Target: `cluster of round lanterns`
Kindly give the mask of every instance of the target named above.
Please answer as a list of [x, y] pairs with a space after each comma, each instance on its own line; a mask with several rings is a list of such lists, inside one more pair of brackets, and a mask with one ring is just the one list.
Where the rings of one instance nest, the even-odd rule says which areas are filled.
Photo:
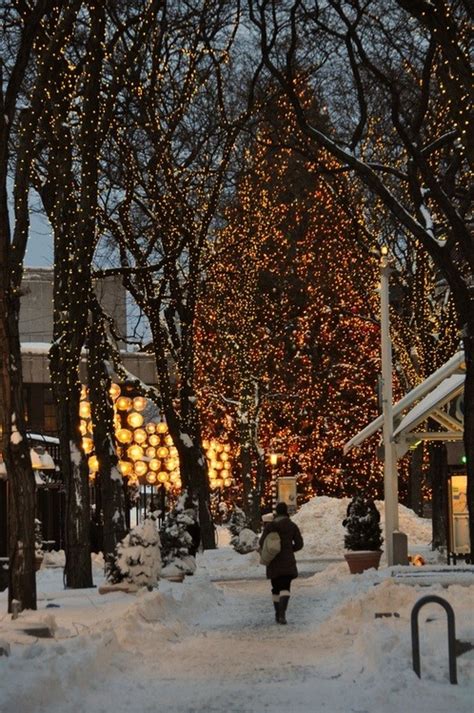
[[228, 487], [232, 484], [231, 467], [231, 457], [230, 453], [231, 449], [229, 444], [223, 444], [216, 439], [203, 440], [203, 447], [205, 451], [208, 464], [209, 483], [212, 490]]
[[[182, 483], [180, 478], [178, 452], [174, 445], [165, 422], [145, 421], [143, 413], [147, 405], [147, 398], [140, 396], [127, 396], [117, 384], [113, 383], [110, 388], [110, 394], [114, 404], [114, 423], [119, 459], [118, 466], [122, 476], [126, 477], [129, 485], [135, 485], [144, 481], [152, 485], [162, 485], [168, 490], [180, 490]], [[202, 442], [208, 459], [210, 487], [214, 490], [218, 488], [227, 487], [232, 484], [230, 454], [230, 446], [214, 440]], [[93, 452], [93, 426], [91, 416], [91, 407], [88, 399], [87, 388], [83, 386], [81, 392], [80, 411], [80, 430], [82, 437], [82, 448], [88, 456], [90, 479], [94, 480], [99, 467], [97, 456]]]

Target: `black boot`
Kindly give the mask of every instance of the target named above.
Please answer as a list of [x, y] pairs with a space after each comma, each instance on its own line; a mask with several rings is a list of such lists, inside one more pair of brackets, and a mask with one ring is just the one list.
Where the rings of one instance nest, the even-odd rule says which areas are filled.
[[290, 596], [281, 596], [279, 604], [279, 612], [277, 620], [279, 624], [287, 625], [286, 616], [286, 612]]
[[274, 601], [273, 604], [274, 604], [275, 614], [275, 620], [278, 624], [279, 622], [279, 616], [280, 610], [279, 605], [280, 605], [279, 601]]

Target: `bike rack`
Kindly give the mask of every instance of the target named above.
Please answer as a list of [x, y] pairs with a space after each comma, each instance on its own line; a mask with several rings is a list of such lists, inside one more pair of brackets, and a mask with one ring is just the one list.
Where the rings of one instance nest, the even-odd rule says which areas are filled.
[[412, 654], [413, 664], [413, 669], [419, 678], [421, 677], [420, 672], [420, 656], [419, 637], [418, 616], [419, 612], [424, 605], [428, 603], [438, 603], [445, 609], [447, 616], [448, 640], [449, 670], [450, 684], [457, 684], [456, 660], [455, 647], [455, 619], [454, 612], [450, 604], [446, 600], [439, 596], [435, 595], [429, 595], [421, 598], [414, 606], [411, 615]]

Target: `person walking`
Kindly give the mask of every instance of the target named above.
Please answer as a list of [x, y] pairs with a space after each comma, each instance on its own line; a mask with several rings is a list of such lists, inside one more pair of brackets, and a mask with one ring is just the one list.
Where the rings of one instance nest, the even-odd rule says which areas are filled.
[[266, 522], [258, 544], [261, 548], [266, 537], [270, 532], [277, 532], [280, 537], [281, 547], [280, 551], [266, 567], [266, 577], [271, 580], [272, 597], [274, 605], [276, 622], [280, 624], [286, 624], [286, 613], [290, 597], [291, 581], [299, 576], [294, 553], [302, 549], [304, 545], [301, 533], [297, 525], [290, 519], [286, 503], [281, 502], [277, 504], [275, 518], [270, 522]]

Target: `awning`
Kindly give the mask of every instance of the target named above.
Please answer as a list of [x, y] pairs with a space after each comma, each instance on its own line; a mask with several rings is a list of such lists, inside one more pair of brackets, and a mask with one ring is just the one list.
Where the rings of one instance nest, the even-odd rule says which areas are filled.
[[[462, 393], [464, 388], [465, 374], [455, 374], [445, 380], [437, 387], [417, 404], [402, 420], [394, 432], [395, 438], [402, 433], [406, 434], [411, 431], [428, 418], [431, 414]], [[436, 413], [434, 416], [436, 420]]]
[[[441, 407], [462, 391], [465, 377], [465, 362], [464, 351], [459, 351], [441, 367], [407, 394], [393, 406], [393, 416], [396, 422], [397, 417], [401, 417], [411, 407], [415, 407], [402, 418], [395, 431], [395, 435], [400, 437], [401, 433], [410, 430], [427, 418], [430, 413]], [[383, 427], [383, 415], [380, 415], [373, 421], [344, 445], [345, 455], [351, 448], [359, 446], [367, 439]], [[415, 416], [411, 419], [411, 412], [415, 410]]]

